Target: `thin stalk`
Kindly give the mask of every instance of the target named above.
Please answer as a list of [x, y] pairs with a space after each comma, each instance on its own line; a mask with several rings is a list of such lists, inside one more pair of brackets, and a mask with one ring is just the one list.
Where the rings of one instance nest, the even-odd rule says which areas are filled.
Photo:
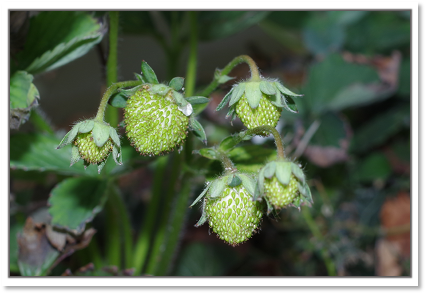
[[164, 252], [166, 245], [165, 241], [169, 233], [170, 226], [174, 225], [169, 222], [170, 216], [173, 212], [175, 208], [173, 206], [173, 200], [175, 196], [176, 183], [181, 173], [181, 169], [183, 157], [183, 155], [176, 153], [174, 154], [172, 166], [170, 170], [171, 174], [168, 178], [168, 188], [165, 194], [163, 201], [164, 205], [160, 209], [160, 210], [157, 214], [157, 218], [159, 221], [159, 225], [156, 231], [157, 233], [154, 240], [150, 257], [145, 273], [150, 274], [157, 275], [157, 268], [160, 262], [164, 257]]
[[197, 15], [197, 11], [189, 11], [190, 31], [190, 42], [189, 47], [190, 45], [189, 57], [187, 66], [187, 70], [185, 82], [185, 91], [187, 98], [193, 95], [195, 87], [196, 78], [197, 60], [198, 44]]
[[[125, 268], [131, 268], [133, 265], [132, 231], [131, 226], [129, 215], [124, 202], [120, 194], [119, 188], [115, 184], [111, 191], [110, 198], [113, 203], [118, 214], [119, 215], [118, 220], [121, 231], [121, 240], [123, 240], [124, 250], [124, 261]], [[119, 236], [115, 236], [116, 238]]]
[[225, 171], [226, 172], [228, 173], [236, 171], [236, 169], [233, 163], [227, 155], [226, 153], [219, 150], [218, 151], [218, 155], [220, 156], [220, 160]]
[[[168, 220], [167, 232], [166, 237], [163, 243], [162, 253], [162, 257], [155, 269], [155, 275], [158, 276], [168, 275], [172, 267], [173, 261], [178, 248], [184, 226], [185, 228], [186, 218], [188, 214], [188, 207], [190, 203], [192, 183], [190, 173], [185, 172], [178, 183], [182, 183], [179, 188], [174, 199]], [[193, 135], [190, 134], [184, 147], [184, 160], [187, 164], [191, 164], [193, 145]]]
[[123, 81], [125, 82], [120, 82], [112, 84], [106, 91], [103, 96], [100, 103], [95, 120], [102, 122], [104, 121], [105, 112], [108, 102], [110, 98], [118, 89], [127, 87], [131, 87], [139, 85], [143, 82], [140, 81]]
[[163, 185], [163, 179], [164, 171], [167, 165], [168, 156], [164, 156], [157, 159], [157, 164], [155, 167], [154, 184], [151, 199], [142, 225], [141, 232], [137, 241], [135, 249], [134, 259], [133, 266], [135, 269], [134, 275], [140, 275], [148, 254], [149, 247], [151, 238], [154, 233], [155, 222], [157, 219], [156, 215], [159, 207], [161, 203], [161, 189]]
[[[322, 241], [324, 241], [324, 239], [319, 229], [319, 228], [313, 219], [309, 209], [304, 207], [302, 207], [302, 214], [306, 221], [311, 232], [317, 240]], [[336, 268], [332, 259], [331, 259], [329, 254], [325, 247], [321, 249], [321, 254], [326, 266], [327, 271], [329, 276], [336, 276]]]
[[114, 265], [121, 269], [121, 248], [120, 239], [121, 231], [119, 223], [119, 213], [115, 205], [113, 197], [111, 191], [106, 203], [106, 212], [107, 218], [106, 222], [107, 232], [106, 236], [107, 252], [106, 251], [107, 259], [107, 265]]
[[[117, 51], [118, 37], [119, 15], [119, 11], [109, 11], [109, 52], [107, 62], [107, 73], [106, 77], [107, 83], [107, 87], [111, 86], [112, 84], [117, 82]], [[106, 112], [107, 121], [113, 126], [118, 126], [118, 109], [109, 107]]]
[[205, 88], [205, 90], [200, 93], [200, 96], [202, 96], [206, 97], [212, 93], [217, 87], [219, 85], [219, 81], [220, 77], [227, 75], [233, 68], [241, 63], [246, 63], [249, 65], [251, 73], [251, 81], [258, 81], [260, 80], [260, 76], [257, 65], [256, 64], [252, 58], [247, 55], [242, 55], [235, 58], [229, 63], [223, 69], [219, 71], [219, 74], [215, 75], [215, 77], [213, 81]]
[[281, 137], [279, 133], [274, 127], [266, 125], [262, 126], [247, 130], [246, 133], [249, 135], [260, 134], [266, 132], [271, 134], [275, 137], [274, 138], [277, 148], [277, 157], [280, 159], [285, 159], [285, 155], [284, 148]]

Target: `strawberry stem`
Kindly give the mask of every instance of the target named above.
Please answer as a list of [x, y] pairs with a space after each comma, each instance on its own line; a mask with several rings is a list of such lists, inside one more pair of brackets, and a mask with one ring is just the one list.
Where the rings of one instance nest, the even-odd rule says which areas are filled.
[[233, 172], [237, 171], [233, 163], [224, 151], [217, 150], [218, 152], [217, 153], [219, 157], [224, 169], [225, 169], [226, 174], [229, 174]]
[[128, 87], [136, 86], [141, 84], [143, 82], [139, 81], [123, 81], [125, 82], [120, 82], [112, 84], [106, 91], [103, 96], [100, 103], [95, 120], [99, 122], [104, 122], [105, 111], [109, 100], [110, 98], [118, 89]]
[[285, 159], [285, 155], [284, 148], [281, 137], [279, 133], [274, 127], [268, 125], [264, 125], [251, 129], [247, 130], [247, 135], [261, 134], [266, 132], [271, 134], [275, 137], [274, 138], [277, 148], [277, 155], [278, 159]]
[[260, 81], [260, 76], [258, 68], [256, 64], [252, 58], [250, 56], [246, 55], [242, 55], [235, 58], [230, 62], [221, 70], [219, 70], [219, 74], [215, 74], [215, 78], [214, 79], [207, 87], [204, 91], [200, 93], [200, 96], [207, 97], [216, 89], [219, 84], [219, 80], [221, 77], [226, 75], [231, 72], [232, 69], [236, 66], [242, 63], [247, 63], [250, 68], [251, 74], [250, 82], [251, 81]]

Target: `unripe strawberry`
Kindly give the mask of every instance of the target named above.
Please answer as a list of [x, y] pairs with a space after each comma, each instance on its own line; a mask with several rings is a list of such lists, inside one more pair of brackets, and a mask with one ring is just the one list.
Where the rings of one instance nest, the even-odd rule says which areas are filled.
[[[294, 93], [287, 89], [279, 81], [262, 78], [254, 79], [234, 85], [230, 92], [224, 98], [217, 108], [217, 111], [221, 109], [229, 102], [230, 109], [227, 116], [232, 116], [232, 120], [237, 115], [248, 129], [255, 128], [264, 125], [275, 127], [279, 120], [283, 108], [293, 112], [297, 112], [296, 106], [291, 99], [298, 96], [303, 96]], [[270, 134], [265, 132], [260, 135], [266, 136]]]
[[262, 215], [262, 212], [259, 201], [252, 201], [252, 197], [242, 184], [236, 187], [229, 187], [225, 188], [221, 195], [216, 198], [209, 198], [207, 195], [205, 208], [209, 224], [213, 231], [218, 234], [218, 237], [233, 246], [243, 242], [249, 239], [259, 226]]
[[187, 135], [189, 121], [189, 117], [180, 110], [174, 98], [172, 89], [165, 86], [162, 94], [156, 87], [164, 85], [157, 85], [153, 86], [146, 84], [128, 99], [125, 109], [124, 119], [126, 127], [126, 132], [128, 137], [137, 151], [144, 155], [157, 155], [169, 152], [178, 147], [183, 143]]
[[299, 165], [293, 162], [282, 160], [278, 160], [276, 161], [272, 161], [265, 165], [260, 171], [258, 177], [258, 181], [260, 193], [262, 196], [264, 194], [265, 199], [276, 209], [281, 209], [287, 206], [294, 206], [299, 208], [301, 204], [311, 205], [312, 197], [310, 189], [306, 182], [305, 176]]
[[250, 176], [240, 173], [233, 173], [222, 177], [221, 177], [209, 183], [205, 189], [194, 202], [191, 206], [195, 204], [205, 196], [203, 203], [203, 213], [201, 218], [196, 225], [197, 227], [203, 224], [207, 219], [211, 228], [217, 235], [221, 239], [230, 245], [235, 246], [248, 240], [257, 230], [260, 224], [262, 216], [262, 203], [253, 200], [255, 182]]
[[91, 164], [96, 164], [98, 167], [98, 174], [102, 170], [110, 154], [113, 153], [113, 158], [117, 164], [121, 165], [121, 146], [119, 137], [115, 129], [111, 127], [105, 122], [94, 119], [82, 121], [74, 125], [72, 129], [67, 133], [56, 149], [60, 149], [66, 145], [72, 143], [72, 147], [71, 166], [83, 158], [85, 168]]

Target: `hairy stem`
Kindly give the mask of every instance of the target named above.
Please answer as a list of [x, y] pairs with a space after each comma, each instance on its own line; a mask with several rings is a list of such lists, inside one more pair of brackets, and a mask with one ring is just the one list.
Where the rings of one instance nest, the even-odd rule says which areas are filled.
[[[111, 86], [112, 84], [117, 82], [117, 51], [118, 37], [119, 15], [119, 11], [109, 11], [109, 52], [107, 62], [107, 73], [106, 77], [107, 83], [107, 87]], [[108, 122], [113, 126], [117, 126], [118, 122], [118, 109], [109, 107], [106, 111], [106, 117]]]
[[187, 67], [187, 72], [185, 82], [185, 92], [187, 97], [192, 96], [194, 92], [196, 79], [197, 57], [198, 43], [197, 36], [198, 38], [197, 21], [197, 12], [195, 11], [188, 12], [189, 16], [190, 24], [190, 49], [188, 62]]
[[96, 115], [95, 120], [102, 122], [104, 121], [105, 111], [109, 100], [112, 95], [115, 94], [118, 89], [128, 87], [136, 86], [141, 84], [143, 82], [139, 81], [126, 81], [124, 82], [120, 82], [113, 84], [107, 89], [102, 98]]
[[277, 148], [277, 155], [279, 159], [285, 159], [284, 147], [282, 141], [281, 137], [279, 133], [274, 127], [266, 125], [262, 126], [260, 126], [246, 131], [247, 134], [250, 135], [260, 134], [266, 132], [271, 134], [275, 137], [274, 138]]
[[235, 58], [229, 63], [223, 69], [219, 71], [219, 74], [215, 75], [215, 77], [213, 81], [205, 88], [205, 90], [200, 93], [200, 95], [206, 97], [212, 93], [217, 87], [219, 85], [219, 81], [220, 77], [227, 75], [234, 67], [242, 63], [246, 63], [249, 65], [251, 73], [251, 81], [258, 81], [260, 80], [260, 76], [257, 65], [256, 64], [252, 58], [247, 55], [242, 55]]

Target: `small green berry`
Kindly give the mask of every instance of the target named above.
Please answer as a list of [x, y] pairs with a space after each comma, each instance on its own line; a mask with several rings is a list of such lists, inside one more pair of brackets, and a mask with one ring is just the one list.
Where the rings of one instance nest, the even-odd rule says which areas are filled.
[[280, 209], [292, 203], [295, 198], [299, 196], [298, 182], [295, 176], [291, 174], [290, 180], [288, 185], [283, 185], [275, 176], [270, 179], [266, 178], [264, 182], [265, 195], [268, 200], [276, 209]]
[[109, 155], [113, 149], [113, 143], [110, 137], [105, 144], [101, 147], [97, 146], [94, 141], [91, 132], [88, 133], [79, 133], [74, 141], [74, 145], [78, 147], [78, 150], [81, 157], [86, 163], [91, 164], [97, 164], [103, 162]]

